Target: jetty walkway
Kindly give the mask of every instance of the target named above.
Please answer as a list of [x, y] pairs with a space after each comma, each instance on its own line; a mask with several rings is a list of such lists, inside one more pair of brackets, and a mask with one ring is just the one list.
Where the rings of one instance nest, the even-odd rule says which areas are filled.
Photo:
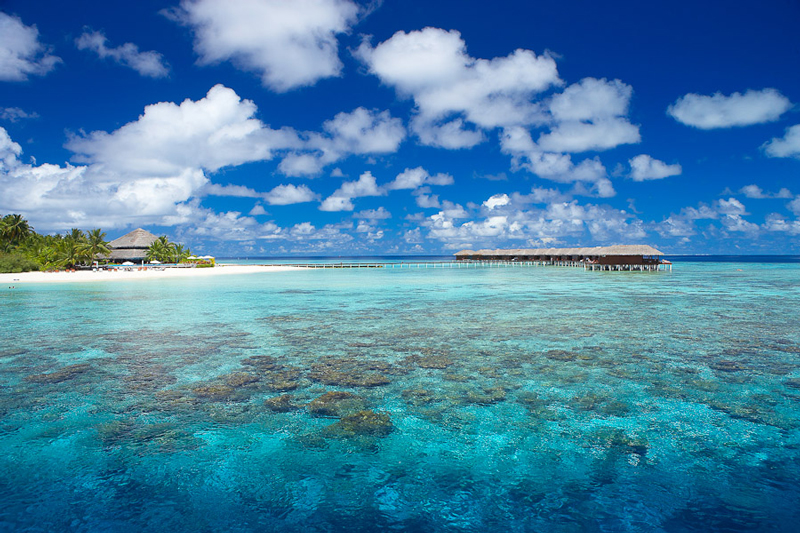
[[434, 269], [455, 268], [507, 268], [541, 266], [564, 266], [581, 268], [588, 271], [633, 271], [650, 272], [667, 270], [672, 271], [672, 265], [668, 262], [657, 264], [599, 264], [580, 261], [519, 261], [497, 260], [458, 260], [456, 261], [387, 262], [349, 262], [327, 263], [265, 263], [258, 266], [278, 266], [314, 269], [354, 269], [375, 268], [398, 269], [413, 269], [430, 268]]

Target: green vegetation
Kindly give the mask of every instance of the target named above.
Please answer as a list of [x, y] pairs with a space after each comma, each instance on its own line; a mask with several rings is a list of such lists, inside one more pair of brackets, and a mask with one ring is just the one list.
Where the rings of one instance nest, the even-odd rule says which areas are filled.
[[166, 236], [161, 236], [147, 249], [146, 260], [151, 261], [156, 260], [163, 263], [177, 263], [186, 262], [191, 255], [190, 250], [181, 244], [170, 242]]
[[[90, 265], [94, 261], [110, 253], [105, 233], [100, 229], [95, 229], [85, 232], [79, 229], [72, 229], [65, 234], [45, 235], [38, 234], [21, 214], [9, 214], [0, 218], [0, 273], [12, 273], [41, 270], [53, 270], [68, 269], [83, 265]], [[161, 236], [147, 251], [147, 260], [157, 260], [164, 263], [173, 263], [186, 262], [192, 253], [184, 245], [170, 242], [166, 236]]]
[[79, 229], [73, 229], [63, 235], [42, 235], [35, 232], [28, 222], [20, 214], [10, 214], [0, 218], [0, 272], [20, 272], [36, 270], [68, 269], [80, 265], [89, 265], [98, 255], [110, 253], [105, 239], [105, 233], [97, 228], [86, 233]]
[[15, 273], [33, 271], [41, 269], [38, 263], [19, 253], [12, 253], [8, 254], [4, 253], [0, 253], [0, 273]]

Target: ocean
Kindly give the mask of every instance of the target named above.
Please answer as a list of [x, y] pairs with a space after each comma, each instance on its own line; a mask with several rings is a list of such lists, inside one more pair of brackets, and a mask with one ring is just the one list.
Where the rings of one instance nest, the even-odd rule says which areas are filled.
[[39, 532], [319, 532], [360, 531], [479, 532], [798, 531], [800, 512], [800, 263], [788, 261], [693, 261], [676, 258], [673, 273], [590, 272], [566, 267], [442, 269], [335, 269], [108, 283], [20, 285], [0, 291], [0, 531]]

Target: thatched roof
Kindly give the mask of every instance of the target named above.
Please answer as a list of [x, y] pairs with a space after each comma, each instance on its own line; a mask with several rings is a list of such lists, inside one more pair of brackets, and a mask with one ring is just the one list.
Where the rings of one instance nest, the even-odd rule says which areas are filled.
[[148, 249], [158, 238], [158, 237], [147, 231], [141, 228], [137, 228], [129, 233], [118, 238], [110, 242], [108, 245], [112, 250], [125, 249]]
[[455, 256], [473, 256], [477, 255], [492, 256], [506, 256], [510, 257], [519, 256], [647, 256], [664, 255], [662, 252], [648, 245], [614, 245], [603, 247], [554, 248], [520, 249], [501, 249], [493, 250], [483, 249], [476, 252], [471, 250], [464, 250], [456, 253]]
[[108, 256], [100, 256], [101, 258], [113, 261], [122, 260], [134, 260], [139, 261], [145, 259], [147, 253], [147, 249], [135, 248], [131, 248], [129, 249], [113, 249]]

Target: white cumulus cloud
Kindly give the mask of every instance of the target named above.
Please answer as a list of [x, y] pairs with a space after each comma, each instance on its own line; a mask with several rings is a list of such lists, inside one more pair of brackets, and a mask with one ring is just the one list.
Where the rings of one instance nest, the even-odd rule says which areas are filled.
[[202, 168], [213, 171], [226, 166], [238, 165], [247, 162], [272, 159], [274, 150], [290, 148], [300, 145], [295, 132], [289, 129], [272, 130], [255, 118], [256, 106], [252, 101], [242, 99], [232, 90], [221, 85], [216, 85], [199, 101], [186, 100], [180, 104], [165, 102], [149, 105], [137, 121], [125, 125], [112, 133], [94, 132], [86, 136], [72, 138], [66, 146], [77, 154], [76, 161], [90, 163], [121, 174], [156, 175], [172, 174], [186, 167]]
[[354, 214], [354, 217], [360, 219], [364, 219], [372, 221], [379, 220], [383, 220], [391, 218], [391, 213], [382, 206], [377, 209], [364, 210]]
[[536, 145], [542, 150], [549, 152], [569, 152], [600, 151], [610, 149], [623, 144], [633, 144], [641, 141], [638, 126], [631, 124], [626, 117], [632, 92], [632, 88], [618, 80], [609, 81], [604, 79], [586, 78], [568, 87], [561, 93], [554, 96], [549, 105], [549, 110], [554, 122], [551, 126], [551, 132], [541, 134]]
[[795, 215], [800, 216], [800, 196], [798, 196], [788, 204], [788, 206], [789, 210], [795, 214]]
[[548, 152], [542, 151], [532, 139], [529, 131], [522, 127], [506, 128], [501, 136], [501, 149], [512, 156], [512, 168], [523, 168], [542, 178], [562, 183], [576, 183], [575, 194], [590, 195], [602, 197], [611, 197], [616, 194], [612, 182], [608, 179], [606, 170], [598, 158], [586, 159], [576, 165], [569, 154]]
[[680, 98], [668, 108], [668, 114], [683, 124], [705, 130], [721, 128], [739, 127], [775, 121], [792, 106], [791, 101], [775, 89], [767, 88], [759, 91], [749, 90], [744, 93], [735, 92], [729, 96], [718, 92], [710, 96], [690, 93]]
[[788, 199], [793, 197], [792, 193], [786, 188], [782, 188], [776, 193], [765, 192], [760, 186], [753, 184], [742, 187], [739, 192], [748, 198], [755, 199]]
[[107, 47], [107, 37], [101, 32], [97, 31], [91, 32], [86, 31], [75, 42], [78, 49], [94, 51], [102, 59], [108, 58], [121, 65], [129, 67], [143, 76], [155, 78], [166, 77], [169, 73], [169, 69], [160, 53], [153, 51], [141, 52], [136, 44], [126, 43], [117, 47]]
[[314, 192], [304, 185], [297, 186], [290, 184], [279, 185], [263, 195], [264, 199], [271, 205], [288, 205], [313, 201], [319, 198]]
[[0, 12], [0, 81], [26, 81], [30, 75], [44, 75], [51, 71], [62, 60], [50, 53], [50, 48], [39, 42], [39, 32], [35, 25], [27, 26], [17, 17]]
[[25, 213], [36, 227], [43, 229], [64, 229], [80, 224], [112, 228], [132, 224], [181, 224], [189, 202], [204, 194], [219, 194], [254, 197], [260, 194], [241, 186], [219, 186], [208, 189], [210, 183], [206, 174], [224, 167], [272, 158], [274, 151], [297, 147], [300, 142], [293, 130], [272, 130], [255, 118], [256, 107], [252, 102], [239, 98], [234, 91], [219, 85], [212, 88], [205, 97], [197, 101], [187, 100], [179, 104], [163, 102], [147, 106], [138, 120], [129, 123], [112, 132], [99, 131], [71, 139], [66, 146], [76, 154], [74, 159], [81, 165], [27, 165], [18, 160], [21, 151], [18, 144], [11, 142], [5, 129], [0, 137], [3, 167], [0, 177], [0, 211]]
[[511, 201], [507, 194], [496, 194], [487, 199], [483, 204], [487, 209], [492, 210], [498, 207], [504, 206], [508, 205]]
[[29, 112], [17, 107], [10, 107], [6, 108], [0, 108], [0, 119], [15, 123], [21, 120], [39, 118], [38, 114], [34, 112]]
[[350, 155], [381, 155], [395, 152], [407, 135], [401, 119], [392, 117], [388, 111], [369, 110], [360, 107], [351, 112], [339, 112], [334, 118], [323, 123], [324, 133], [310, 132], [304, 134], [305, 139], [301, 148], [303, 152], [296, 152], [288, 155], [281, 163], [279, 169], [286, 175], [295, 177], [304, 176], [313, 176], [319, 174], [325, 166], [336, 162]]
[[264, 85], [279, 93], [299, 87], [312, 85], [320, 79], [338, 76], [343, 68], [338, 53], [337, 34], [347, 33], [356, 20], [360, 8], [349, 0], [182, 0], [180, 7], [166, 14], [193, 29], [195, 36], [194, 49], [200, 55], [200, 64], [214, 64], [229, 60], [242, 69], [258, 73]]
[[432, 176], [428, 171], [421, 167], [417, 167], [412, 169], [406, 168], [402, 173], [398, 174], [396, 178], [385, 187], [389, 190], [414, 189], [428, 185], [449, 185], [454, 182], [453, 178], [450, 174], [438, 173]]
[[631, 167], [631, 178], [635, 181], [657, 180], [672, 176], [680, 175], [682, 172], [682, 168], [680, 164], [674, 164], [670, 165], [662, 161], [655, 159], [645, 153], [628, 160]]
[[771, 157], [787, 157], [800, 158], [800, 124], [788, 127], [783, 138], [774, 138], [762, 146], [766, 154]]
[[[488, 60], [474, 58], [468, 55], [465, 44], [459, 32], [428, 27], [418, 31], [397, 32], [390, 39], [373, 47], [368, 41], [363, 42], [356, 54], [382, 82], [395, 88], [401, 96], [413, 98], [418, 113], [412, 122], [412, 128], [424, 144], [452, 148], [471, 147], [483, 139], [482, 128], [536, 123], [541, 120], [540, 106], [531, 101], [531, 96], [560, 83], [554, 59], [547, 56], [539, 56], [528, 50], [517, 50], [507, 56]], [[468, 128], [466, 122], [476, 125], [477, 130]]]
[[325, 211], [352, 211], [354, 207], [352, 199], [361, 197], [374, 196], [380, 196], [385, 194], [384, 190], [377, 185], [375, 177], [369, 171], [362, 173], [358, 180], [349, 182], [343, 182], [340, 188], [336, 190], [333, 194], [324, 200], [320, 206], [320, 210]]

